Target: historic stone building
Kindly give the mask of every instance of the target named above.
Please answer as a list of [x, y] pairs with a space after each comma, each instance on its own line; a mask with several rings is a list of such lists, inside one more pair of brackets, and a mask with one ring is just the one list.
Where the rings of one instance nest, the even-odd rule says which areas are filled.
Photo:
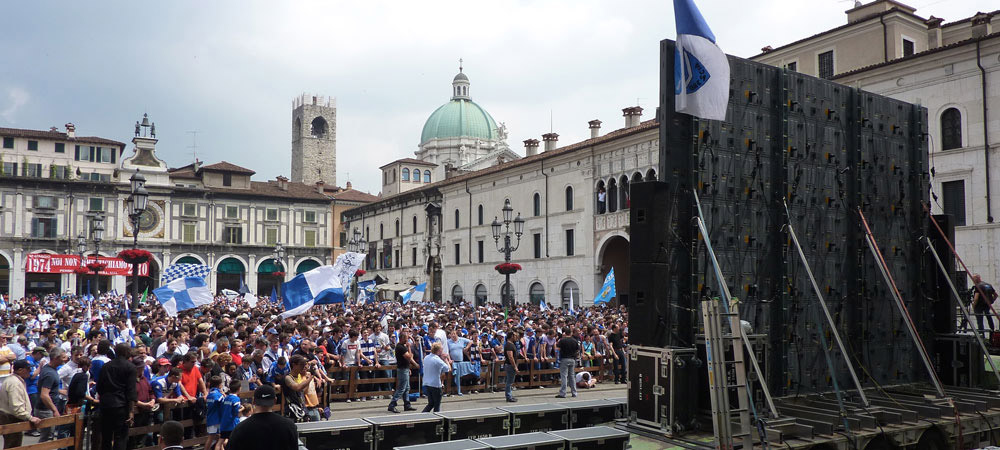
[[328, 186], [336, 186], [336, 106], [335, 99], [320, 96], [303, 94], [293, 101], [292, 122], [291, 181], [304, 183], [311, 185], [321, 181]]
[[928, 111], [928, 123], [933, 213], [950, 213], [957, 226], [955, 236], [957, 250], [972, 271], [982, 273], [985, 279], [994, 283], [1000, 280], [1000, 222], [996, 219], [1000, 213], [1000, 156], [997, 151], [1000, 140], [1000, 10], [974, 15], [950, 22], [934, 17], [925, 18], [916, 14], [916, 9], [893, 0], [876, 0], [847, 10], [847, 24], [777, 48], [765, 47], [764, 52], [750, 59], [821, 77], [876, 93], [925, 106]]
[[[124, 206], [130, 192], [129, 179], [137, 170], [145, 177], [150, 202], [139, 220], [139, 247], [154, 253], [148, 275], [140, 278], [140, 288], [157, 287], [160, 269], [173, 263], [200, 263], [214, 268], [209, 280], [212, 290], [237, 289], [242, 281], [261, 294], [268, 295], [272, 287], [300, 272], [331, 262], [333, 247], [331, 197], [341, 196], [351, 207], [370, 199], [357, 197], [355, 191], [336, 189], [330, 196], [325, 193], [333, 185], [296, 183], [282, 177], [262, 182], [252, 180], [253, 171], [224, 161], [214, 164], [195, 163], [171, 170], [156, 154], [155, 127], [144, 118], [141, 131], [137, 122], [133, 153], [127, 156], [124, 143], [104, 138], [75, 136], [75, 126], [67, 124], [65, 132], [1, 128], [3, 171], [0, 177], [0, 291], [16, 298], [29, 294], [77, 292], [90, 280], [94, 291], [116, 290], [124, 293], [132, 278], [118, 275], [78, 275], [74, 273], [59, 273], [59, 268], [27, 264], [31, 254], [78, 255], [77, 241], [80, 236], [87, 242], [87, 256], [96, 251], [92, 231], [95, 217], [102, 216], [105, 231], [99, 255], [113, 258], [120, 250], [132, 247], [133, 230]], [[284, 259], [277, 261], [273, 255], [279, 242], [285, 249]]]
[[[516, 302], [538, 302], [544, 300], [553, 305], [567, 305], [571, 298], [576, 305], [590, 305], [607, 272], [614, 266], [620, 300], [628, 300], [628, 260], [629, 184], [640, 180], [655, 179], [658, 162], [658, 123], [654, 120], [641, 122], [642, 107], [624, 108], [625, 126], [601, 136], [601, 121], [590, 121], [591, 139], [560, 147], [555, 132], [543, 135], [544, 147], [540, 153], [538, 139], [525, 140], [525, 157], [510, 158], [474, 171], [442, 171], [430, 166], [432, 179], [413, 179], [415, 170], [425, 175], [427, 168], [420, 160], [399, 160], [382, 167], [384, 190], [393, 193], [365, 206], [346, 211], [342, 219], [350, 230], [361, 230], [368, 243], [367, 280], [380, 275], [391, 283], [410, 284], [429, 282], [426, 299], [500, 302], [504, 279], [493, 267], [504, 260], [492, 236], [491, 225], [507, 199], [525, 221], [524, 232], [511, 259], [524, 269], [511, 277], [511, 292]], [[461, 128], [461, 115], [448, 119], [437, 116], [439, 109], [431, 116], [437, 129]], [[463, 73], [455, 78], [454, 89], [463, 87]], [[409, 180], [392, 177], [407, 168]], [[501, 125], [492, 132], [505, 137]], [[421, 141], [428, 142], [426, 125]], [[445, 179], [434, 178], [436, 173], [445, 173]]]

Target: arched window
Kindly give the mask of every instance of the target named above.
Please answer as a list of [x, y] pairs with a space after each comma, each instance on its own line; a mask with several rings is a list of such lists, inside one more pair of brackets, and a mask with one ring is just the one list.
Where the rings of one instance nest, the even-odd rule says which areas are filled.
[[293, 140], [299, 140], [301, 137], [302, 123], [301, 118], [297, 117], [296, 116], [295, 120], [293, 132]]
[[640, 172], [636, 172], [632, 175], [631, 182], [632, 183], [641, 182], [643, 181], [643, 177], [641, 173]]
[[[509, 297], [512, 305], [517, 303], [516, 293], [516, 289], [512, 284], [509, 289]], [[501, 297], [501, 301], [507, 297], [507, 293], [508, 287], [504, 282], [501, 286], [500, 293]]]
[[607, 194], [604, 181], [600, 180], [597, 185], [596, 198], [597, 205], [596, 210], [598, 214], [603, 214], [606, 212], [607, 200]]
[[536, 192], [533, 196], [533, 215], [537, 217], [541, 215], [541, 203], [540, 194]]
[[455, 285], [452, 290], [451, 295], [453, 303], [460, 303], [464, 301], [464, 293], [462, 287], [459, 285]]
[[567, 186], [565, 191], [565, 195], [566, 211], [572, 211], [574, 206], [573, 197], [573, 186]]
[[956, 108], [949, 108], [941, 114], [941, 124], [942, 150], [962, 148], [961, 120], [961, 112]]
[[326, 137], [327, 131], [327, 124], [326, 120], [322, 117], [316, 117], [311, 124], [311, 128], [310, 133], [312, 137], [321, 138]]
[[486, 286], [482, 284], [478, 284], [475, 288], [475, 300], [477, 306], [481, 306], [486, 304], [488, 300], [488, 292]]
[[423, 181], [426, 183], [430, 183], [431, 181], [431, 172], [429, 169], [424, 171], [424, 176]]
[[535, 282], [530, 286], [529, 291], [529, 296], [531, 304], [538, 304], [545, 299], [544, 286], [539, 282]]
[[399, 219], [396, 219], [395, 222], [395, 236], [398, 237], [400, 236], [400, 224]]
[[618, 211], [618, 194], [617, 181], [612, 177], [608, 182], [607, 186], [608, 212], [611, 213]]
[[383, 224], [380, 224], [379, 227], [379, 238], [380, 240], [384, 239], [384, 228]]
[[410, 172], [408, 168], [403, 168], [401, 172], [401, 180], [404, 181], [409, 181], [410, 177]]
[[459, 209], [455, 209], [454, 222], [455, 227], [457, 230], [460, 226], [460, 211]]
[[483, 225], [484, 219], [484, 209], [482, 204], [480, 204], [477, 209], [478, 221], [478, 225]]
[[626, 175], [622, 175], [620, 179], [619, 198], [619, 204], [621, 209], [625, 209], [629, 208], [630, 204], [630, 194], [629, 179]]
[[654, 169], [649, 169], [646, 174], [645, 179], [645, 181], [656, 181], [657, 179], [656, 173]]
[[417, 217], [415, 214], [412, 218], [412, 230], [415, 235], [417, 232]]
[[563, 285], [561, 291], [561, 300], [563, 308], [568, 308], [571, 302], [576, 309], [580, 304], [580, 294], [578, 286], [574, 281], [566, 281]]

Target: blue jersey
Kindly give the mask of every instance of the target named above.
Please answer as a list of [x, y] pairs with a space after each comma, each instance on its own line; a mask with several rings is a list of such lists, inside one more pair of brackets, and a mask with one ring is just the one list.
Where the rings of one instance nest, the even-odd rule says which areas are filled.
[[218, 388], [213, 388], [210, 391], [206, 399], [206, 426], [213, 426], [220, 425], [222, 421], [222, 413], [224, 396]]
[[165, 396], [170, 397], [170, 396], [177, 397], [181, 396], [180, 386], [179, 383], [169, 383], [166, 375], [163, 376], [155, 377], [151, 383], [152, 390], [155, 398], [159, 399]]
[[240, 398], [234, 394], [229, 394], [222, 400], [220, 431], [223, 432], [232, 431], [239, 422], [239, 412], [241, 408]]
[[287, 362], [284, 366], [278, 366], [277, 360], [271, 364], [271, 367], [267, 370], [266, 383], [275, 383], [290, 372], [290, 366]]
[[366, 339], [361, 342], [361, 349], [362, 355], [374, 364], [375, 360], [375, 356], [377, 345], [372, 339]]
[[25, 379], [26, 388], [27, 394], [38, 394], [38, 388], [37, 383], [39, 376], [34, 375], [34, 374], [38, 367], [38, 362], [34, 360], [33, 356], [28, 355], [23, 359], [30, 364], [29, 371], [29, 378]]

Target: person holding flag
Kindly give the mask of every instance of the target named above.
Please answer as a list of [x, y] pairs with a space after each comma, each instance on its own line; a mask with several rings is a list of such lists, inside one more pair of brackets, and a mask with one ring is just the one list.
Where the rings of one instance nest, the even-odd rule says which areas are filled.
[[612, 267], [605, 278], [601, 290], [593, 302], [594, 305], [603, 305], [611, 301], [611, 299], [617, 296], [615, 281], [614, 268]]

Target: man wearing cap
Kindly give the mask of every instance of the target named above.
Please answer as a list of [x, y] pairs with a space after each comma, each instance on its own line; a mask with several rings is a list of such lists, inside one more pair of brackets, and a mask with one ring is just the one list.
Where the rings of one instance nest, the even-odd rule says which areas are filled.
[[[0, 425], [10, 424], [27, 421], [31, 422], [32, 426], [36, 426], [41, 419], [33, 416], [24, 380], [26, 379], [30, 371], [30, 364], [26, 361], [20, 360], [13, 363], [13, 376], [6, 377], [0, 384]], [[20, 447], [22, 440], [22, 432], [17, 432], [3, 435], [3, 441], [6, 448]]]
[[291, 420], [271, 411], [275, 403], [276, 396], [274, 388], [269, 385], [263, 385], [254, 391], [253, 400], [253, 415], [238, 424], [232, 432], [226, 445], [226, 450], [298, 450], [298, 435], [296, 426]]

